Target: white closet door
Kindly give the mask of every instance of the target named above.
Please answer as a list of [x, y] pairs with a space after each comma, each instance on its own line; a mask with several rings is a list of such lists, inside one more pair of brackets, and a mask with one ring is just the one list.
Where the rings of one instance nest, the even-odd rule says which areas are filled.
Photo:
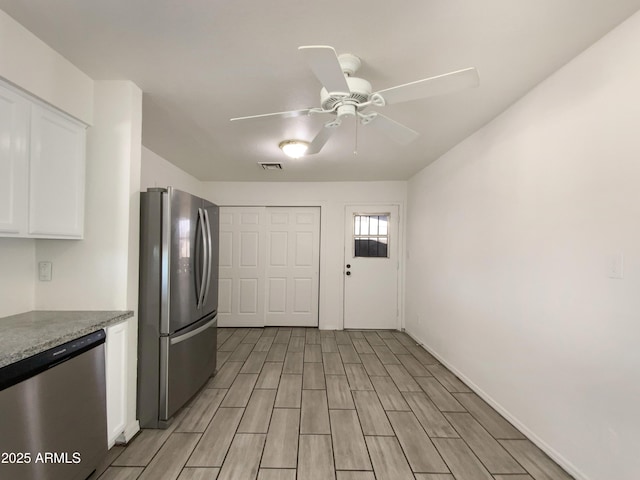
[[218, 325], [231, 327], [264, 326], [264, 207], [220, 207], [219, 275]]
[[318, 326], [319, 237], [320, 211], [319, 207], [269, 207], [266, 211], [266, 238], [267, 244], [266, 267], [266, 325], [289, 326]]
[[232, 327], [275, 325], [286, 326], [318, 326], [319, 241], [320, 207], [220, 207], [219, 306], [218, 325]]

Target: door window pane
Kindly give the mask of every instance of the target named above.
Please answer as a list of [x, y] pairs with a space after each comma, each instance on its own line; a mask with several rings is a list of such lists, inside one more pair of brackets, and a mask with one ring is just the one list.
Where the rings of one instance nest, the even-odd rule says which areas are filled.
[[366, 215], [354, 215], [354, 257], [379, 257], [388, 258], [388, 229], [389, 213], [384, 214]]
[[367, 235], [369, 232], [369, 217], [367, 216], [360, 216], [360, 218], [361, 226], [359, 235]]
[[388, 216], [379, 216], [379, 235], [383, 235], [387, 236], [388, 234]]
[[370, 219], [369, 223], [370, 227], [369, 230], [369, 234], [374, 235], [378, 235], [378, 226], [379, 222], [378, 220], [378, 216], [371, 216]]
[[388, 257], [387, 246], [387, 238], [371, 237], [359, 237], [355, 239], [355, 257]]

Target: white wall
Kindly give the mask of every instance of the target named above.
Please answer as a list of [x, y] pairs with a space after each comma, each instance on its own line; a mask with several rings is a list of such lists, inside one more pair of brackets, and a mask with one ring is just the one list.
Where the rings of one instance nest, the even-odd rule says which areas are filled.
[[35, 302], [34, 295], [36, 274], [35, 259], [35, 240], [27, 239], [0, 238], [0, 317], [17, 314], [33, 310]]
[[[640, 14], [634, 16], [540, 85], [503, 114], [411, 179], [408, 186], [406, 328], [510, 417], [580, 479], [637, 480], [640, 470], [640, 416], [637, 412], [640, 395], [640, 146], [640, 69], [637, 47], [640, 43]], [[624, 255], [624, 279], [608, 279], [608, 259], [621, 251]]]
[[[59, 109], [89, 124], [93, 122], [93, 81], [87, 76], [6, 14], [0, 9], [0, 76], [29, 93], [38, 97]], [[27, 239], [0, 239], [0, 317], [35, 309], [36, 269], [35, 265], [36, 249], [36, 241]]]
[[198, 196], [202, 196], [202, 182], [169, 162], [146, 147], [142, 147], [142, 169], [140, 186], [143, 191], [150, 187], [164, 187], [171, 186], [176, 188]]
[[128, 193], [129, 203], [127, 255], [127, 293], [125, 309], [133, 311], [135, 315], [128, 320], [127, 333], [127, 359], [128, 369], [127, 374], [126, 409], [126, 425], [124, 435], [120, 440], [126, 442], [132, 439], [139, 430], [139, 423], [137, 419], [137, 367], [138, 345], [139, 270], [140, 202], [142, 159], [142, 90], [130, 82], [118, 82], [117, 89], [123, 89], [120, 97], [127, 100], [129, 111], [127, 128], [128, 140], [128, 147], [124, 152], [124, 161], [129, 163], [128, 180]]
[[88, 124], [92, 124], [93, 112], [93, 80], [0, 9], [0, 75], [10, 82]]
[[[404, 240], [403, 227], [404, 208], [406, 195], [406, 181], [387, 182], [203, 182], [203, 196], [219, 205], [228, 206], [321, 206], [320, 275], [319, 326], [322, 329], [342, 329], [343, 323], [344, 237], [344, 223], [345, 206], [349, 204], [396, 204], [400, 206], [401, 218], [400, 229], [402, 233], [401, 246]], [[400, 278], [403, 278], [403, 265], [401, 265]]]
[[[37, 240], [36, 260], [53, 262], [53, 281], [36, 283], [35, 296], [36, 309], [45, 310], [137, 310], [138, 298], [138, 261], [139, 193], [141, 158], [142, 91], [129, 81], [101, 81], [95, 83], [94, 124], [88, 131], [84, 239], [80, 241], [52, 240]], [[128, 354], [129, 364], [127, 398], [128, 431], [135, 432], [136, 405], [137, 319], [129, 320], [128, 337], [129, 343]]]
[[37, 261], [51, 261], [53, 265], [53, 281], [36, 283], [36, 308], [41, 309], [114, 310], [127, 308], [130, 214], [132, 168], [140, 168], [139, 143], [137, 149], [138, 159], [133, 158], [135, 141], [133, 137], [134, 123], [140, 121], [140, 114], [134, 107], [136, 99], [141, 109], [141, 92], [134, 84], [124, 81], [105, 82], [95, 83], [95, 102], [94, 125], [87, 132], [87, 152], [85, 214], [85, 232], [83, 241], [47, 240], [37, 240]]

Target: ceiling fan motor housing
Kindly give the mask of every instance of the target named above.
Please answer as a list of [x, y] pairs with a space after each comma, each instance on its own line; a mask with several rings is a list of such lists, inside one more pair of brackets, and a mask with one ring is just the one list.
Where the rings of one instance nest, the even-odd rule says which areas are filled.
[[322, 88], [320, 93], [321, 101], [321, 105], [324, 110], [333, 110], [337, 105], [344, 104], [358, 105], [362, 103], [367, 102], [372, 91], [371, 84], [366, 80], [355, 77], [345, 77], [350, 90], [350, 92], [329, 92], [324, 88]]

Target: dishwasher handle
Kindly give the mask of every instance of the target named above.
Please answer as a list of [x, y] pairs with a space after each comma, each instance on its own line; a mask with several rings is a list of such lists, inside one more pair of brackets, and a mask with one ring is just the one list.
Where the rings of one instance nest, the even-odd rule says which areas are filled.
[[0, 368], [0, 391], [10, 387], [55, 366], [79, 355], [95, 347], [105, 343], [106, 335], [104, 329], [96, 331], [60, 345]]

